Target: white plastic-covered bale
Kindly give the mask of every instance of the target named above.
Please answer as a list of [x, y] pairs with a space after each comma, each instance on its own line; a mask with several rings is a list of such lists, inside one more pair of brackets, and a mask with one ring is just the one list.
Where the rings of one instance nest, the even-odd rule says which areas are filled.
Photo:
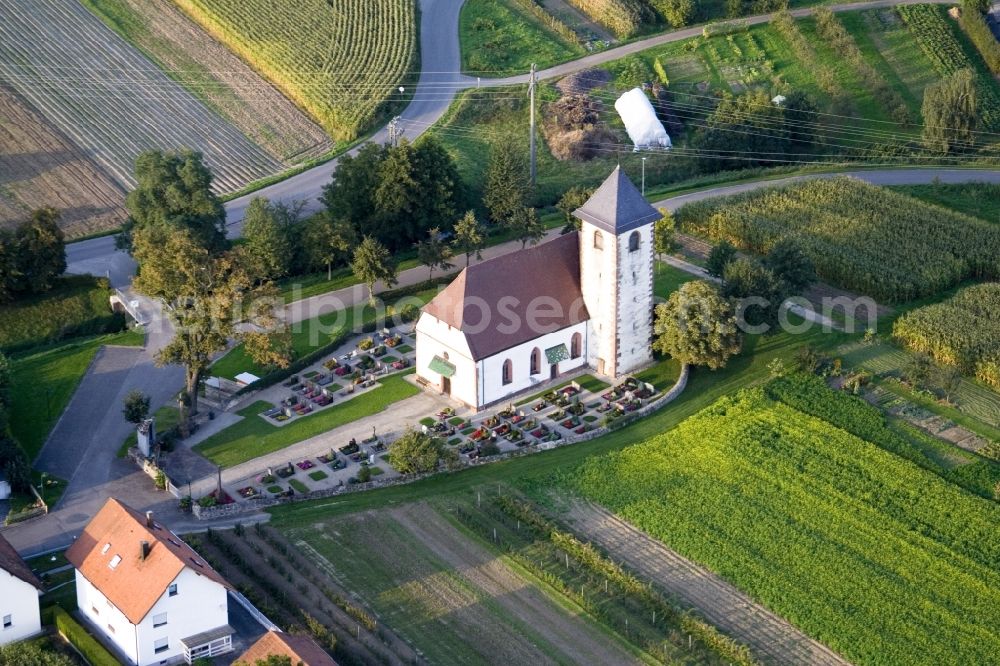
[[655, 148], [667, 149], [671, 147], [671, 140], [662, 124], [659, 120], [649, 100], [643, 91], [637, 87], [625, 93], [617, 99], [614, 106], [624, 123], [629, 136], [635, 146], [635, 150]]

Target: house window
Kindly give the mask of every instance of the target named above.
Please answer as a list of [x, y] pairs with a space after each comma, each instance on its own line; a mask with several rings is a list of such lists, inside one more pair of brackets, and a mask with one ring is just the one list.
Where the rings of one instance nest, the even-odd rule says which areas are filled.
[[572, 359], [575, 359], [581, 357], [581, 352], [582, 338], [581, 334], [579, 332], [572, 334], [570, 348], [571, 346], [570, 354]]
[[178, 592], [177, 584], [175, 582], [174, 584], [170, 584], [168, 588], [168, 596], [176, 596]]
[[101, 553], [102, 555], [107, 553], [109, 549], [111, 544], [110, 543], [106, 543], [102, 548]]
[[95, 606], [93, 604], [91, 609], [93, 614], [99, 616], [100, 612], [98, 608]]
[[640, 235], [638, 231], [634, 231], [629, 238], [629, 251], [631, 252], [639, 250], [640, 240]]
[[530, 364], [530, 374], [533, 375], [540, 373], [541, 359], [541, 352], [539, 348], [534, 348], [531, 353]]
[[109, 563], [109, 568], [113, 570], [119, 565], [122, 559], [121, 556], [116, 554]]
[[512, 383], [512, 361], [508, 359], [504, 361], [502, 369], [502, 383], [505, 385]]
[[109, 623], [107, 626], [107, 628], [111, 634], [115, 634], [115, 628]]
[[154, 653], [158, 654], [167, 651], [168, 647], [168, 638], [162, 638], [158, 639], [154, 642]]
[[11, 627], [12, 625], [12, 615], [8, 614], [3, 616], [3, 628], [6, 629]]
[[161, 613], [153, 616], [153, 627], [156, 628], [167, 624], [167, 613]]
[[603, 236], [600, 231], [594, 231], [593, 245], [594, 249], [602, 250], [604, 245], [603, 242]]

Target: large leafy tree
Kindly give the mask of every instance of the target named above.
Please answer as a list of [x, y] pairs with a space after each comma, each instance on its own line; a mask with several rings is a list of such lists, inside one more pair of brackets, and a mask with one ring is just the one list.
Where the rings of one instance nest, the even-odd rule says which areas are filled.
[[457, 251], [465, 255], [467, 268], [474, 254], [478, 260], [482, 258], [482, 250], [485, 246], [485, 229], [476, 217], [474, 211], [470, 210], [455, 224], [453, 244]]
[[736, 322], [732, 304], [719, 293], [715, 286], [705, 281], [693, 281], [683, 285], [671, 295], [667, 301], [657, 306], [654, 328], [654, 349], [670, 356], [685, 364], [706, 366], [713, 369], [724, 367], [730, 358], [741, 350], [741, 335]]
[[369, 297], [369, 305], [375, 307], [374, 287], [375, 283], [380, 280], [389, 288], [397, 283], [397, 269], [388, 249], [377, 240], [367, 235], [355, 250], [351, 263], [352, 270], [356, 278], [367, 286]]
[[513, 216], [525, 207], [530, 193], [530, 183], [528, 162], [525, 149], [513, 140], [507, 139], [496, 143], [492, 146], [485, 178], [483, 202], [489, 212], [491, 221], [497, 224], [507, 224]]
[[295, 250], [293, 240], [292, 221], [287, 213], [288, 209], [280, 204], [271, 204], [266, 198], [257, 197], [252, 200], [245, 213], [242, 234], [244, 239], [243, 248], [244, 254], [249, 258], [254, 274], [264, 279], [275, 279], [291, 273]]
[[256, 363], [283, 367], [288, 365], [287, 334], [275, 316], [276, 292], [270, 283], [261, 283], [246, 271], [247, 260], [237, 251], [211, 253], [190, 229], [166, 229], [158, 227], [137, 229], [133, 237], [133, 253], [143, 269], [134, 282], [138, 289], [149, 296], [162, 299], [168, 306], [168, 315], [175, 329], [173, 338], [158, 354], [157, 363], [182, 365], [185, 369], [185, 389], [181, 422], [185, 426], [190, 416], [197, 412], [199, 384], [210, 364], [213, 355], [226, 349], [229, 339], [242, 339], [249, 354]]
[[745, 322], [752, 326], [767, 326], [769, 331], [777, 331], [778, 319], [780, 308], [787, 296], [786, 286], [772, 271], [753, 259], [740, 257], [728, 263], [724, 270], [722, 292], [723, 296], [735, 300], [737, 309]]
[[132, 236], [136, 230], [157, 227], [187, 230], [199, 245], [211, 251], [217, 251], [226, 248], [225, 227], [225, 209], [211, 189], [213, 177], [209, 169], [204, 164], [200, 153], [188, 150], [173, 152], [153, 150], [141, 153], [136, 161], [136, 187], [126, 196], [126, 207], [130, 215], [124, 234], [118, 240], [120, 246], [128, 248], [132, 243]]
[[708, 275], [719, 278], [723, 276], [726, 267], [730, 262], [734, 260], [737, 254], [737, 249], [728, 241], [724, 240], [712, 247], [707, 257], [705, 265], [705, 269]]
[[57, 278], [66, 270], [66, 259], [64, 237], [59, 225], [59, 213], [54, 208], [46, 207], [34, 211], [30, 219], [17, 227], [16, 238], [16, 266], [17, 276], [15, 282], [21, 292], [41, 293], [51, 289]]
[[579, 185], [571, 188], [566, 191], [556, 204], [556, 208], [564, 214], [564, 226], [561, 233], [565, 234], [580, 229], [580, 222], [577, 218], [573, 216], [573, 212], [585, 204], [595, 190]]
[[326, 211], [310, 218], [304, 225], [302, 247], [304, 264], [311, 270], [326, 269], [328, 281], [332, 278], [332, 267], [334, 263], [344, 260], [349, 256], [348, 251], [356, 243], [356, 234], [351, 224], [345, 219], [335, 219]]
[[926, 147], [943, 152], [951, 152], [968, 148], [974, 143], [974, 134], [977, 124], [977, 111], [978, 105], [973, 72], [968, 68], [956, 72], [949, 77], [930, 85], [925, 89], [922, 107], [922, 115], [924, 123], [923, 140]]
[[346, 155], [340, 158], [330, 183], [323, 188], [322, 200], [333, 219], [345, 219], [358, 226], [373, 215], [374, 211], [373, 207], [374, 193], [379, 184], [378, 175], [380, 165], [389, 151], [389, 147], [372, 143], [367, 143], [361, 147], [355, 155]]
[[763, 265], [772, 271], [777, 278], [785, 283], [790, 294], [800, 294], [817, 280], [815, 267], [811, 259], [794, 240], [785, 238], [777, 242], [763, 259]]
[[672, 213], [664, 208], [659, 209], [661, 216], [654, 224], [653, 233], [653, 238], [654, 252], [656, 256], [666, 255], [674, 252], [678, 249], [679, 245], [676, 239], [676, 223]]
[[545, 236], [545, 229], [539, 219], [535, 208], [523, 206], [514, 211], [505, 224], [505, 226], [522, 245], [522, 250], [529, 242], [534, 246]]
[[417, 253], [420, 263], [429, 268], [429, 280], [433, 279], [433, 273], [435, 269], [445, 270], [455, 267], [450, 261], [453, 255], [451, 247], [442, 237], [441, 230], [435, 227], [429, 230], [427, 238], [417, 244]]
[[694, 0], [652, 0], [651, 4], [663, 17], [672, 27], [676, 28], [684, 26], [688, 24], [694, 16], [695, 12], [695, 4]]
[[387, 457], [393, 468], [403, 474], [414, 473], [423, 473], [435, 471], [441, 462], [448, 462], [448, 453], [440, 440], [412, 428], [407, 428], [402, 435], [390, 445]]
[[746, 168], [756, 166], [770, 166], [774, 164], [774, 160], [788, 149], [789, 138], [784, 126], [784, 108], [772, 103], [770, 98], [764, 91], [755, 91], [736, 96], [728, 95], [721, 100], [714, 111], [707, 117], [702, 128], [693, 137], [693, 147], [697, 149], [706, 168], [713, 170]]

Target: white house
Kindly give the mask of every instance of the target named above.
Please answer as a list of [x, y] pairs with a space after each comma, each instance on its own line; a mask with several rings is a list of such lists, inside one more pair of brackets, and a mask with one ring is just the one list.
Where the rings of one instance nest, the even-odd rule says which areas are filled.
[[66, 557], [76, 569], [77, 602], [80, 613], [132, 664], [143, 666], [167, 662], [174, 663], [223, 654], [232, 650], [232, 629], [228, 624], [228, 591], [232, 587], [192, 549], [170, 530], [154, 521], [151, 512], [144, 515], [111, 497], [93, 518], [67, 552]]
[[6, 644], [33, 636], [41, 632], [39, 597], [42, 591], [42, 584], [12, 546], [0, 534], [0, 616], [2, 623], [0, 630], [0, 645]]
[[427, 386], [477, 410], [584, 366], [612, 379], [632, 372], [652, 362], [653, 254], [653, 227], [660, 214], [649, 205], [619, 166], [574, 215], [581, 220], [581, 230], [538, 245], [466, 267], [453, 282], [425, 306], [416, 327], [416, 373]]

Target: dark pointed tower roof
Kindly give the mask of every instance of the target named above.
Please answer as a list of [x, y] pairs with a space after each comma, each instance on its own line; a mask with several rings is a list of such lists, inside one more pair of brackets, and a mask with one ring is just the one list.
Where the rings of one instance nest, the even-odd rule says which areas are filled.
[[650, 205], [623, 171], [619, 165], [594, 193], [587, 202], [573, 213], [574, 216], [612, 234], [619, 235], [653, 222], [660, 217], [659, 212]]

